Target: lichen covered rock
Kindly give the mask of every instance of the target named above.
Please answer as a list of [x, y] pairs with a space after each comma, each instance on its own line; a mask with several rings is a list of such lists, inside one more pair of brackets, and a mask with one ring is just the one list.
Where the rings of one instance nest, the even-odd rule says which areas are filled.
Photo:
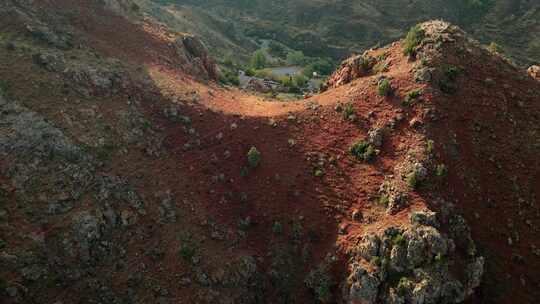
[[473, 294], [475, 288], [479, 286], [484, 269], [484, 257], [470, 256], [465, 257], [467, 265], [465, 278], [457, 277], [451, 268], [455, 266], [455, 261], [462, 259], [456, 248], [454, 240], [437, 228], [438, 224], [435, 212], [416, 212], [411, 215], [411, 226], [405, 227], [390, 227], [380, 233], [369, 233], [364, 236], [352, 252], [353, 257], [349, 267], [350, 274], [345, 285], [344, 297], [348, 303], [425, 303], [440, 304], [461, 303], [469, 296]]

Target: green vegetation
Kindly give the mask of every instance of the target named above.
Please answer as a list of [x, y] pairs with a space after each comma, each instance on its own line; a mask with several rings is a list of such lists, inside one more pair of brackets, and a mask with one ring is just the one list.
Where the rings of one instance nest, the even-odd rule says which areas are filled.
[[407, 291], [411, 289], [412, 283], [410, 279], [406, 277], [402, 277], [399, 281], [399, 282], [396, 289], [398, 294], [398, 295], [402, 296], [402, 297], [406, 295]]
[[423, 39], [425, 34], [420, 25], [418, 24], [410, 29], [405, 39], [404, 44], [404, 54], [409, 55], [414, 55], [414, 51], [416, 47], [420, 44]]
[[344, 119], [349, 120], [354, 120], [353, 118], [356, 116], [354, 107], [352, 103], [349, 103], [345, 105], [345, 106], [342, 113]]
[[426, 154], [428, 155], [432, 154], [432, 153], [434, 149], [435, 142], [432, 140], [427, 140], [426, 145]]
[[316, 73], [320, 75], [329, 75], [333, 72], [335, 68], [335, 64], [330, 59], [320, 58], [316, 58], [306, 65], [305, 66], [303, 70], [303, 74], [307, 77], [309, 78], [313, 77], [313, 74]]
[[237, 70], [236, 73], [234, 70], [224, 69], [221, 73], [219, 79], [221, 83], [233, 85], [238, 86], [240, 83]]
[[249, 151], [248, 152], [247, 157], [248, 163], [251, 168], [255, 168], [259, 166], [261, 161], [261, 154], [257, 149], [256, 147], [251, 147]]
[[284, 46], [281, 44], [277, 42], [272, 40], [271, 42], [270, 40], [268, 47], [268, 51], [271, 55], [276, 57], [281, 58], [285, 57], [287, 54], [287, 52]]
[[251, 227], [252, 223], [250, 216], [240, 220], [238, 224], [238, 226], [239, 230], [245, 232]]
[[437, 177], [444, 177], [446, 176], [448, 172], [447, 168], [444, 164], [440, 164], [436, 166], [436, 168], [435, 173]]
[[413, 104], [422, 94], [422, 90], [418, 89], [416, 89], [407, 93], [407, 94], [403, 103], [405, 106], [409, 106]]
[[179, 251], [180, 255], [184, 260], [188, 262], [192, 262], [197, 253], [197, 250], [195, 244], [189, 239], [187, 239], [183, 241]]
[[278, 221], [275, 221], [272, 226], [272, 232], [277, 235], [279, 235], [283, 233], [283, 228], [282, 224]]
[[390, 200], [388, 195], [386, 194], [384, 194], [379, 197], [378, 202], [379, 204], [385, 207], [387, 207], [389, 203], [389, 199]]
[[401, 246], [405, 245], [406, 241], [406, 240], [402, 234], [397, 234], [392, 240], [393, 245], [396, 246]]
[[330, 266], [328, 263], [324, 262], [314, 270], [310, 272], [305, 280], [306, 286], [311, 290], [312, 290], [317, 300], [322, 303], [328, 303], [332, 300], [332, 296], [331, 289], [335, 284], [330, 274]]
[[392, 88], [390, 80], [387, 78], [383, 78], [385, 79], [380, 80], [378, 84], [378, 94], [381, 96], [389, 96], [392, 92]]
[[373, 159], [376, 155], [376, 151], [372, 145], [367, 142], [363, 140], [361, 140], [351, 146], [350, 151], [350, 153], [354, 156], [359, 160], [369, 161]]
[[288, 64], [293, 65], [300, 65], [300, 66], [304, 65], [305, 61], [305, 57], [303, 52], [301, 51], [292, 51], [294, 52], [289, 52], [286, 57], [286, 60]]
[[251, 58], [250, 61], [250, 67], [254, 69], [261, 69], [265, 68], [267, 64], [267, 60], [265, 55], [263, 51], [262, 50], [258, 50], [253, 53]]
[[442, 68], [442, 72], [443, 74], [441, 78], [438, 83], [440, 89], [443, 93], [448, 94], [452, 94], [456, 92], [457, 91], [457, 87], [456, 80], [457, 82], [457, 77], [461, 74], [462, 70], [458, 67], [450, 65], [447, 65]]
[[411, 171], [406, 177], [406, 182], [409, 188], [411, 189], [415, 189], [419, 187], [420, 183], [420, 181], [418, 177], [418, 171], [416, 170]]
[[491, 42], [489, 46], [488, 45], [488, 50], [493, 53], [498, 54], [502, 54], [503, 52], [503, 50], [501, 46], [495, 42]]

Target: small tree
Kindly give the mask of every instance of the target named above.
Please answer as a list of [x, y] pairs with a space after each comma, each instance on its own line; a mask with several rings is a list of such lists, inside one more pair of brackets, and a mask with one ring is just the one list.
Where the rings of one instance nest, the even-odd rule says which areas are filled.
[[258, 167], [261, 161], [261, 154], [257, 149], [256, 147], [251, 147], [249, 151], [248, 152], [247, 157], [248, 163], [251, 168], [255, 168]]
[[255, 69], [261, 69], [266, 67], [267, 62], [266, 57], [263, 51], [262, 50], [258, 50], [254, 52], [251, 58], [250, 63], [251, 67]]
[[288, 63], [292, 65], [303, 65], [305, 61], [305, 57], [302, 51], [294, 51], [288, 53], [286, 58], [287, 62]]
[[422, 41], [424, 39], [425, 33], [419, 24], [410, 29], [405, 39], [404, 46], [404, 53], [407, 55], [413, 55], [415, 49]]

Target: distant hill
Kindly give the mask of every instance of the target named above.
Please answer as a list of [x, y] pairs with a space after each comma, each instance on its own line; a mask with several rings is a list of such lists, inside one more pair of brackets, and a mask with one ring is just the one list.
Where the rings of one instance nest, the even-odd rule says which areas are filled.
[[246, 56], [256, 47], [253, 42], [257, 39], [274, 39], [294, 49], [302, 50], [308, 56], [328, 56], [341, 59], [353, 52], [362, 52], [377, 44], [383, 45], [402, 37], [408, 28], [417, 23], [430, 19], [442, 19], [459, 25], [484, 44], [496, 43], [504, 53], [520, 65], [529, 65], [540, 60], [540, 39], [537, 34], [540, 30], [540, 3], [532, 1], [490, 0], [463, 0], [453, 1], [433, 0], [429, 1], [391, 0], [309, 0], [242, 1], [224, 0], [141, 0], [143, 7], [151, 7], [151, 14], [174, 27], [188, 30], [202, 36], [206, 43], [221, 49], [215, 55], [224, 55], [223, 47], [236, 56]]

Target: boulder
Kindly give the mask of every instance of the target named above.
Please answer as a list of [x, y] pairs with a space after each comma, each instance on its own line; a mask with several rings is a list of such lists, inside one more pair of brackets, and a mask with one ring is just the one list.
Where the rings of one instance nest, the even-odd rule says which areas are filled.
[[530, 76], [534, 79], [540, 81], [540, 66], [536, 65], [532, 65], [534, 66], [529, 67], [527, 71], [529, 76]]

